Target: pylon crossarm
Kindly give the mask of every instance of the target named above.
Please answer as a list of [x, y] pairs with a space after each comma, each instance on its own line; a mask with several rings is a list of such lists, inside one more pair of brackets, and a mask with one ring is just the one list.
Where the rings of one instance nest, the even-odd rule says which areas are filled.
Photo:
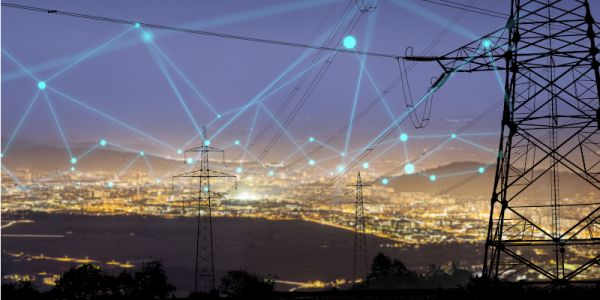
[[175, 178], [198, 178], [198, 177], [202, 178], [211, 177], [232, 178], [236, 178], [236, 176], [232, 175], [222, 172], [211, 170], [196, 170], [192, 171], [172, 176]]
[[555, 237], [553, 236], [549, 233], [533, 222], [529, 220], [529, 219], [518, 212], [511, 207], [509, 206], [505, 209], [507, 209], [513, 213], [526, 222], [532, 225], [532, 226], [540, 231], [545, 235], [552, 239]]

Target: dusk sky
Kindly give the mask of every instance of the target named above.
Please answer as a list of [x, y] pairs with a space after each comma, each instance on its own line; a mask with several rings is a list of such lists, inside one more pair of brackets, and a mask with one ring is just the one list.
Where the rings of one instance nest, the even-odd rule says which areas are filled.
[[[197, 137], [199, 128], [206, 126], [212, 145], [225, 148], [238, 140], [257, 157], [276, 132], [276, 124], [252, 147], [257, 134], [275, 113], [319, 52], [315, 50], [161, 30], [15, 9], [2, 7], [2, 141], [4, 160], [10, 160], [10, 143], [25, 141], [75, 149], [73, 155], [101, 139], [162, 155], [175, 155], [177, 149], [202, 143]], [[362, 13], [352, 4], [350, 13], [342, 18], [349, 1], [178, 1], [176, 5], [166, 6], [163, 1], [19, 1], [19, 4], [119, 19], [320, 46], [334, 25], [360, 15], [357, 23], [348, 33], [356, 38], [356, 50], [404, 56], [407, 47], [412, 47], [415, 54], [421, 54], [427, 46], [462, 11], [420, 0], [382, 0], [374, 12]], [[331, 65], [265, 161], [280, 161], [311, 137], [324, 142], [351, 120], [353, 105], [357, 114], [372, 101], [397, 78], [402, 67], [392, 58], [320, 51], [326, 55], [333, 55]], [[410, 138], [406, 151], [412, 155], [448, 137], [452, 132], [502, 99], [501, 87], [493, 71], [471, 75], [459, 74], [434, 95], [431, 121], [426, 128], [416, 130], [407, 117], [389, 138], [396, 139], [404, 131]], [[351, 135], [344, 134], [330, 144], [335, 151], [320, 154], [316, 159], [365, 147], [372, 139], [407, 110], [402, 85], [398, 83], [384, 98], [388, 108], [381, 102], [363, 118], [353, 123]], [[448, 160], [467, 159], [493, 162], [494, 154], [481, 148], [496, 149], [501, 113], [499, 108], [465, 133], [473, 135], [465, 138], [481, 147], [458, 142], [447, 144], [447, 156], [433, 156], [426, 164], [435, 166]], [[506, 23], [503, 19], [469, 12], [465, 12], [433, 49], [430, 55], [443, 54], [500, 28]], [[442, 70], [434, 63], [423, 62], [409, 72], [410, 91], [415, 101], [425, 94], [432, 76], [439, 76]], [[511, 1], [460, 1], [500, 13], [508, 13]], [[403, 146], [399, 145], [373, 157], [404, 160], [406, 156]], [[308, 85], [307, 82], [275, 124], [283, 123]], [[45, 81], [48, 87], [38, 97], [27, 116], [23, 119], [29, 105], [38, 92], [38, 81]], [[343, 48], [342, 40], [338, 38], [328, 46]], [[268, 96], [248, 105], [257, 95]], [[593, 11], [600, 15], [600, 6], [594, 4]], [[421, 139], [416, 137], [433, 135], [442, 137]], [[49, 108], [48, 103], [52, 104], [56, 119]], [[366, 63], [361, 73], [361, 59]], [[22, 127], [15, 133], [21, 119]], [[65, 132], [62, 139], [59, 127]], [[65, 151], [65, 164], [69, 157]]]

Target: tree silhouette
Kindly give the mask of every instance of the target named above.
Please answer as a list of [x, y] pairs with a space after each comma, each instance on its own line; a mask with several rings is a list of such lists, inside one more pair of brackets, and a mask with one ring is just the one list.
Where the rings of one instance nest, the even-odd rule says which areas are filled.
[[[160, 260], [155, 259], [142, 264], [141, 270], [135, 272], [134, 276], [135, 286], [133, 294], [136, 298], [143, 299], [164, 299], [174, 296], [175, 288], [172, 284], [170, 284], [166, 275], [163, 264]], [[123, 280], [127, 280], [126, 275], [122, 274]]]
[[42, 294], [34, 287], [32, 282], [28, 280], [24, 280], [16, 283], [2, 284], [2, 290], [1, 295], [2, 299], [12, 300], [13, 299], [23, 299], [32, 300], [41, 299]]
[[222, 277], [220, 291], [227, 296], [232, 298], [255, 299], [268, 299], [272, 294], [274, 286], [274, 280], [267, 277], [260, 277], [254, 274], [252, 274], [244, 270], [234, 270], [228, 272], [223, 278]]

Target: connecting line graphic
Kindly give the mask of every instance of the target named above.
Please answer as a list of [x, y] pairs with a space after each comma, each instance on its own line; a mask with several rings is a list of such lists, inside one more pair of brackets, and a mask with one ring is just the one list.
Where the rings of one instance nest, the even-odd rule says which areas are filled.
[[494, 154], [497, 155], [497, 151], [495, 150], [484, 147], [478, 144], [462, 138], [458, 137], [456, 139], [473, 146], [483, 150]]
[[2, 49], [2, 53], [7, 57], [29, 76], [31, 78], [36, 82], [39, 82], [39, 79], [30, 71], [13, 56], [9, 53], [3, 48]]
[[[160, 59], [152, 49], [148, 49], [155, 62], [159, 68], [164, 77], [169, 84], [180, 103], [187, 115], [189, 120], [193, 125], [197, 132], [205, 140], [207, 139], [203, 135], [202, 130], [197, 123], [195, 118], [192, 114], [190, 110], [178, 89], [173, 81], [171, 76]], [[150, 44], [155, 46], [153, 47], [158, 48], [152, 41], [148, 41], [149, 45]]]
[[99, 51], [104, 49], [131, 31], [134, 27], [131, 27], [96, 48], [93, 49], [69, 65], [44, 80], [48, 82], [59, 76], [76, 65], [80, 63], [86, 59], [98, 53]]
[[14, 139], [19, 132], [24, 122], [29, 114], [31, 110], [38, 98], [41, 92], [41, 91], [38, 90], [33, 98], [30, 102], [14, 130], [13, 131], [7, 142], [7, 144], [3, 147], [2, 156], [4, 156], [7, 152], [11, 145]]
[[280, 123], [273, 115], [267, 107], [261, 104], [258, 105], [275, 121], [275, 123], [283, 132], [297, 148], [308, 160], [309, 158], [307, 155], [304, 151], [296, 141], [289, 133]]
[[25, 187], [24, 186], [17, 176], [14, 175], [9, 169], [4, 166], [4, 164], [1, 164], [1, 168], [16, 182], [18, 186], [23, 187]]
[[142, 155], [138, 154], [126, 165], [125, 166], [122, 170], [117, 173], [117, 177], [121, 177], [123, 173], [127, 171], [137, 160], [137, 159]]
[[[303, 1], [286, 3], [278, 5], [268, 6], [257, 9], [249, 10], [202, 20], [181, 25], [182, 27], [199, 28], [208, 28], [218, 26], [231, 25], [249, 21], [268, 16], [273, 16], [315, 8], [331, 3], [333, 1], [314, 0], [316, 1]], [[42, 63], [31, 67], [30, 70], [35, 73], [46, 71], [66, 64], [80, 57], [93, 50], [93, 48], [87, 50], [61, 57], [48, 62]], [[139, 44], [140, 39], [135, 39], [115, 45], [98, 54], [107, 54], [113, 51], [122, 50], [135, 46]], [[18, 79], [28, 74], [19, 70], [2, 75], [2, 82], [9, 80]], [[160, 31], [156, 37], [166, 37], [177, 33], [170, 31]]]
[[49, 98], [46, 92], [42, 92], [50, 111], [63, 142], [66, 150], [67, 150], [69, 157], [69, 159], [73, 159], [74, 156], [71, 150], [64, 132], [62, 127], [59, 121], [57, 116], [50, 99]]
[[180, 69], [164, 52], [154, 41], [150, 41], [150, 45], [154, 47], [154, 48], [161, 56], [177, 73], [194, 93], [198, 96], [207, 107], [214, 113], [215, 117], [219, 118], [222, 116], [216, 110], [209, 102], [207, 98], [198, 89]]

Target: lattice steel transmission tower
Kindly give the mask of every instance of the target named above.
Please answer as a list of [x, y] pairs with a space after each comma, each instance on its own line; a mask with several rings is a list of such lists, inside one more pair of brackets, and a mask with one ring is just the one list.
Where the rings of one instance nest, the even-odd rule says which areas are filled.
[[[493, 280], [525, 280], [556, 285], [600, 280], [600, 133], [599, 89], [598, 34], [600, 27], [593, 19], [588, 0], [512, 0], [510, 15], [505, 27], [478, 40], [440, 57], [413, 57], [409, 59], [420, 61], [437, 61], [445, 71], [429, 91], [434, 92], [458, 72], [495, 71], [504, 73], [504, 90], [502, 126], [485, 248], [483, 275]], [[572, 194], [574, 189], [585, 195], [564, 196], [568, 191]]]
[[217, 178], [236, 178], [236, 176], [213, 170], [210, 169], [209, 153], [221, 153], [224, 161], [224, 151], [205, 144], [201, 147], [197, 147], [186, 150], [184, 155], [185, 163], [189, 163], [187, 153], [199, 153], [200, 157], [200, 168], [189, 172], [173, 176], [175, 178], [191, 178], [194, 191], [187, 195], [184, 195], [181, 199], [182, 203], [191, 202], [197, 204], [196, 254], [195, 259], [194, 282], [194, 292], [209, 292], [215, 289], [215, 275], [212, 220], [212, 201], [221, 197], [222, 194], [211, 191], [211, 180]]
[[353, 202], [355, 206], [354, 241], [353, 266], [352, 276], [353, 284], [356, 284], [358, 280], [363, 279], [367, 281], [368, 266], [366, 225], [364, 211], [363, 187], [370, 186], [370, 184], [366, 184], [362, 182], [360, 170], [357, 175], [356, 183], [348, 186], [355, 187], [355, 201]]

